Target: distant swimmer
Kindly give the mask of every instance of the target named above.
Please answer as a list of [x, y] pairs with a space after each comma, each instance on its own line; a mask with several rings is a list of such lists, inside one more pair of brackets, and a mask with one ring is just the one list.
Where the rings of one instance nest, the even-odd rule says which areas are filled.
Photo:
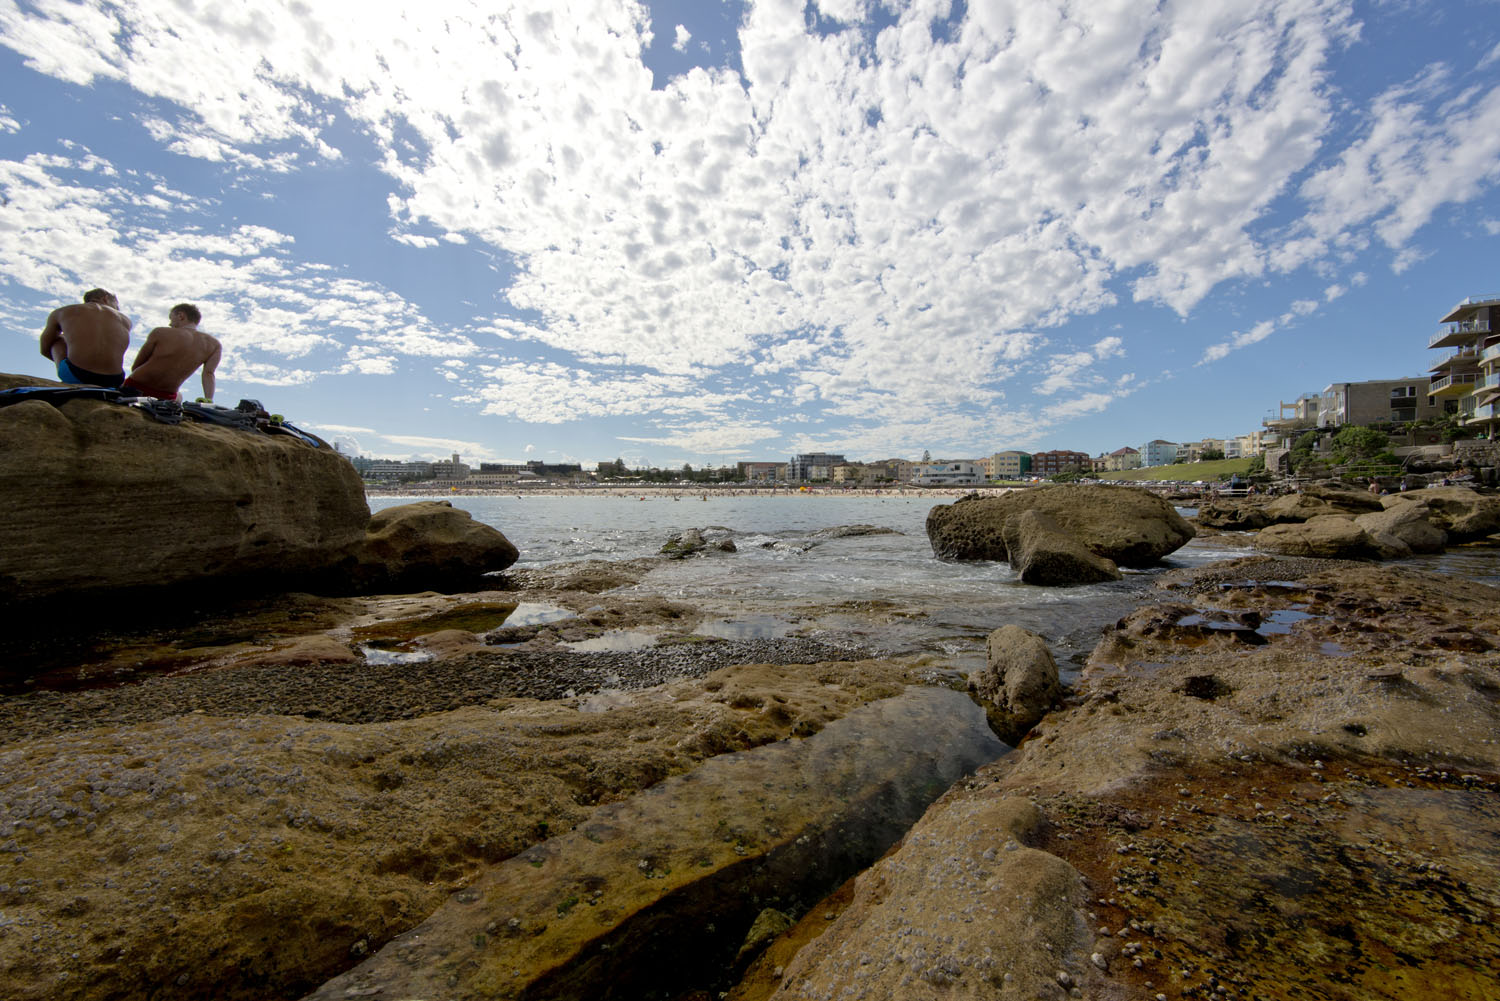
[[222, 346], [216, 338], [197, 329], [202, 313], [193, 305], [184, 303], [172, 307], [169, 313], [169, 326], [154, 328], [136, 355], [129, 375], [124, 379], [123, 388], [164, 400], [176, 399], [182, 383], [201, 365], [203, 397], [212, 402], [215, 389], [214, 371], [221, 358]]
[[128, 345], [132, 321], [121, 312], [117, 298], [107, 290], [96, 288], [84, 293], [83, 302], [60, 307], [49, 314], [40, 337], [40, 353], [55, 363], [59, 380], [66, 383], [94, 385], [119, 388], [124, 377], [123, 358]]

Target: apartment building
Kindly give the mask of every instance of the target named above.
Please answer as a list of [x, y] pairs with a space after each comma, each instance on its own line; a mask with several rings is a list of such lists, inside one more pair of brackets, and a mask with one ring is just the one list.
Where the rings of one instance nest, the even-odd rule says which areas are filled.
[[1031, 454], [1031, 474], [1035, 476], [1048, 476], [1063, 472], [1092, 471], [1092, 459], [1087, 453], [1069, 450], [1053, 450]]
[[1126, 446], [1100, 456], [1093, 460], [1093, 466], [1096, 471], [1121, 471], [1131, 469], [1140, 468], [1141, 462], [1140, 450]]
[[1152, 467], [1170, 465], [1175, 462], [1180, 448], [1179, 444], [1160, 439], [1156, 439], [1147, 443], [1140, 449], [1141, 461], [1141, 467]]
[[1445, 326], [1429, 340], [1428, 348], [1445, 352], [1440, 361], [1431, 368], [1427, 392], [1440, 413], [1457, 415], [1464, 424], [1471, 425], [1476, 433], [1493, 433], [1500, 421], [1495, 409], [1500, 397], [1500, 328], [1499, 296], [1465, 298], [1439, 321]]
[[1320, 395], [1316, 426], [1325, 427], [1362, 426], [1380, 423], [1402, 423], [1442, 416], [1442, 405], [1429, 392], [1429, 379], [1421, 376], [1409, 376], [1401, 379], [1335, 383], [1326, 387]]
[[990, 479], [1005, 480], [1019, 480], [1031, 472], [1031, 454], [1023, 451], [1009, 450], [993, 454], [983, 462], [986, 474]]
[[787, 478], [791, 481], [830, 481], [833, 477], [833, 471], [835, 467], [848, 464], [844, 455], [825, 453], [805, 453], [794, 456], [787, 464]]
[[758, 461], [742, 461], [737, 463], [736, 467], [739, 479], [750, 482], [774, 482], [779, 479], [784, 479], [786, 475], [786, 463]]

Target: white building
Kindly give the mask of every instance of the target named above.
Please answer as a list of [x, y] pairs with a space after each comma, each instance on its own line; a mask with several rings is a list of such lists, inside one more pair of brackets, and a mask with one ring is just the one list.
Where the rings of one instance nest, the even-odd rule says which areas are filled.
[[985, 483], [985, 474], [981, 465], [971, 461], [948, 461], [919, 465], [912, 481], [915, 485], [930, 486], [955, 486], [978, 485]]

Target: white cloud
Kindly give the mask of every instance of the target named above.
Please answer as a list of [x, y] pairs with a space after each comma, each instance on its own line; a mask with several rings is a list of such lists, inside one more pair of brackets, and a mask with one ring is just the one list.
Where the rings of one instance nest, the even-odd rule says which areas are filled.
[[[491, 414], [548, 423], [598, 416], [703, 417], [727, 426], [774, 393], [770, 376], [793, 376], [782, 397], [847, 418], [845, 439], [920, 402], [952, 433], [972, 420], [1033, 428], [1048, 417], [1015, 418], [1007, 393], [1079, 394], [1044, 411], [1055, 419], [1099, 405], [1124, 346], [1117, 337], [1048, 353], [1046, 331], [1114, 306], [1121, 293], [1187, 314], [1220, 284], [1305, 266], [1328, 270], [1329, 289], [1354, 285], [1347, 260], [1372, 239], [1383, 241], [1398, 272], [1423, 253], [1409, 244], [1440, 206], [1472, 199], [1500, 176], [1500, 90], [1465, 85], [1463, 68], [1437, 67], [1378, 96], [1352, 142], [1340, 140], [1331, 62], [1360, 32], [1350, 0], [1251, 0], [1238, 4], [973, 3], [948, 37], [934, 38], [930, 22], [952, 9], [939, 1], [884, 6], [897, 22], [872, 39], [861, 22], [875, 9], [867, 0], [817, 0], [828, 34], [807, 30], [802, 0], [748, 0], [737, 38], [743, 73], [697, 67], [656, 90], [643, 58], [651, 40], [650, 11], [634, 0], [559, 0], [547, 5], [430, 0], [419, 17], [400, 4], [302, 4], [294, 17], [272, 0], [203, 8], [188, 38], [173, 0], [0, 6], [0, 40], [36, 70], [79, 85], [109, 80], [153, 99], [138, 123], [167, 150], [245, 174], [285, 174], [341, 157], [336, 123], [351, 122], [376, 145], [394, 240], [411, 247], [465, 244], [502, 254], [519, 269], [505, 294], [519, 316], [480, 317], [462, 330], [441, 326], [392, 292], [297, 263], [283, 233], [208, 226], [210, 207], [146, 185], [79, 183], [85, 153], [5, 165], [10, 230], [0, 232], [0, 262], [12, 282], [54, 293], [86, 283], [78, 262], [142, 293], [152, 312], [184, 291], [209, 301], [224, 336], [258, 366], [297, 360], [296, 379], [328, 372], [390, 373], [417, 359], [471, 359], [473, 369], [446, 368], [460, 401]], [[171, 241], [125, 230], [126, 209], [187, 218]], [[1277, 325], [1270, 320], [1205, 350], [1201, 365], [1263, 340]], [[704, 390], [704, 379], [743, 370], [759, 382]], [[685, 52], [693, 34], [675, 25], [673, 48]]]
[[754, 443], [781, 437], [780, 430], [763, 426], [747, 426], [736, 423], [673, 428], [669, 433], [658, 436], [620, 436], [620, 440], [637, 444], [679, 448], [686, 454], [703, 455], [723, 455], [738, 454]]
[[1275, 321], [1266, 320], [1260, 322], [1247, 331], [1234, 333], [1229, 340], [1213, 345], [1206, 349], [1197, 365], [1202, 366], [1222, 359], [1234, 351], [1260, 342], [1274, 332], [1278, 325]]

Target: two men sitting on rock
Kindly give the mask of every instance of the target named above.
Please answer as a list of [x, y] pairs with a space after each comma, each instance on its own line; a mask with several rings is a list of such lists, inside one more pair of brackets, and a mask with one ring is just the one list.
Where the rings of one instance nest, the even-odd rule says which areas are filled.
[[103, 386], [164, 400], [176, 400], [182, 383], [201, 366], [203, 397], [211, 402], [215, 388], [215, 372], [223, 348], [217, 339], [197, 329], [202, 314], [193, 304], [178, 304], [169, 311], [169, 326], [153, 328], [137, 354], [128, 375], [124, 373], [123, 360], [132, 323], [119, 309], [118, 299], [106, 290], [94, 289], [84, 294], [84, 303], [63, 306], [49, 314], [40, 339], [41, 353], [55, 362], [59, 379], [65, 383]]

